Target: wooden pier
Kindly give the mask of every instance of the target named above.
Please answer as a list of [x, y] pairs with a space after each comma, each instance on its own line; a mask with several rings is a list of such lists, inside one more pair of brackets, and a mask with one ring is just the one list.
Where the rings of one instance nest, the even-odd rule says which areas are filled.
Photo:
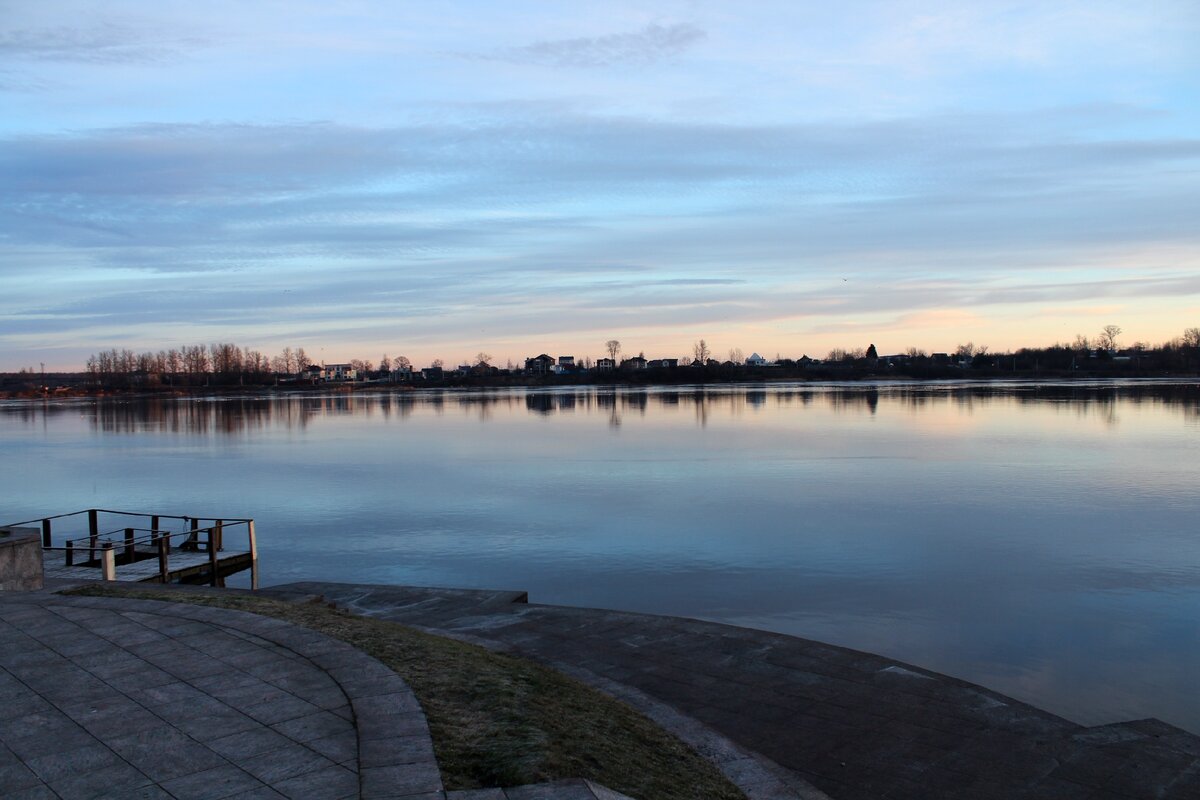
[[206, 582], [220, 587], [228, 575], [250, 569], [252, 588], [258, 588], [257, 546], [254, 520], [136, 513], [96, 508], [6, 526], [40, 526], [44, 577], [50, 578], [83, 579], [128, 582]]

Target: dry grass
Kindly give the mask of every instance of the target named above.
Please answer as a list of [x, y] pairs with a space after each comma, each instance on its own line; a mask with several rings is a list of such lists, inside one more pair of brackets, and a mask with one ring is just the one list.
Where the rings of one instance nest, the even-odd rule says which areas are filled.
[[85, 587], [72, 593], [194, 603], [247, 611], [305, 626], [353, 645], [388, 665], [407, 681], [425, 710], [446, 789], [510, 786], [567, 778], [587, 778], [641, 800], [691, 800], [695, 798], [732, 799], [744, 796], [710, 764], [683, 743], [629, 707], [581, 683], [531, 661], [425, 633], [399, 624], [354, 615], [319, 604], [293, 604], [260, 597], [109, 587]]

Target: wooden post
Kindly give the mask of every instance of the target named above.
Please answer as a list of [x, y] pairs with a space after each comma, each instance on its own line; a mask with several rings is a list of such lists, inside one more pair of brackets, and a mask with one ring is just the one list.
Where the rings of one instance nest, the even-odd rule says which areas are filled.
[[96, 550], [98, 546], [98, 536], [94, 533], [89, 536], [89, 553], [88, 560], [89, 564], [96, 559]]
[[51, 519], [43, 519], [41, 524], [42, 532], [42, 544], [44, 548], [48, 548], [52, 546], [51, 535]]
[[94, 538], [98, 535], [98, 512], [94, 509], [88, 510], [89, 528], [89, 535]]
[[249, 550], [251, 558], [251, 576], [252, 590], [258, 590], [259, 584], [258, 557], [255, 528], [255, 524], [253, 520], [247, 521]]
[[208, 551], [210, 571], [210, 584], [215, 587], [218, 586], [218, 552], [215, 538], [218, 534], [218, 529], [214, 527], [207, 528], [208, 536], [207, 547]]
[[190, 520], [190, 535], [186, 542], [180, 544], [180, 550], [199, 550], [198, 540], [199, 521], [198, 517]]
[[151, 527], [152, 531], [158, 531], [160, 523], [160, 517], [157, 515], [153, 515], [151, 518]]
[[115, 558], [114, 543], [110, 541], [103, 542], [103, 548], [101, 554], [103, 580], [108, 581], [115, 581]]
[[215, 521], [214, 531], [210, 535], [210, 542], [212, 538], [215, 534], [215, 546], [217, 551], [223, 550], [223, 520], [219, 519]]
[[124, 551], [125, 563], [130, 564], [135, 561], [134, 529], [126, 527], [124, 531]]
[[168, 577], [169, 573], [168, 564], [168, 557], [170, 544], [170, 532], [162, 534], [157, 542], [158, 548], [158, 553], [160, 580], [164, 584], [169, 582]]
[[74, 554], [74, 540], [66, 540], [65, 544], [66, 548], [65, 557], [65, 566], [73, 566]]

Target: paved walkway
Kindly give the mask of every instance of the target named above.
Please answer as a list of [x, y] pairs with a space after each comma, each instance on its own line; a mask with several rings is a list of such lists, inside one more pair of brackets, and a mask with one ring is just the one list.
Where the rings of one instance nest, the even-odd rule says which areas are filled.
[[1200, 738], [1154, 719], [1086, 728], [978, 686], [880, 657], [798, 638], [678, 618], [527, 604], [523, 594], [311, 583], [272, 587], [277, 596], [299, 598], [317, 594], [346, 608], [529, 656], [605, 686], [620, 687], [710, 726], [749, 751], [764, 755], [794, 776], [841, 800], [922, 798], [1117, 800], [1200, 798]]
[[255, 615], [201, 606], [108, 598], [61, 597], [47, 593], [0, 594], [0, 794], [7, 799], [174, 798], [178, 800], [216, 800], [220, 798], [425, 798], [444, 797], [425, 719], [410, 690], [391, 670], [358, 650], [314, 632]]

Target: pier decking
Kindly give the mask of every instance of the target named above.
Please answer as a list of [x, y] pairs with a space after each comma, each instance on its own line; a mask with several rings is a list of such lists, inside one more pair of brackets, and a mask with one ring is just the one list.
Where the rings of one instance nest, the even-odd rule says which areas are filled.
[[89, 509], [20, 523], [7, 528], [28, 527], [41, 532], [43, 569], [46, 578], [165, 583], [202, 580], [221, 586], [228, 575], [247, 569], [251, 570], [252, 585], [257, 589], [257, 546], [253, 519], [226, 519]]

